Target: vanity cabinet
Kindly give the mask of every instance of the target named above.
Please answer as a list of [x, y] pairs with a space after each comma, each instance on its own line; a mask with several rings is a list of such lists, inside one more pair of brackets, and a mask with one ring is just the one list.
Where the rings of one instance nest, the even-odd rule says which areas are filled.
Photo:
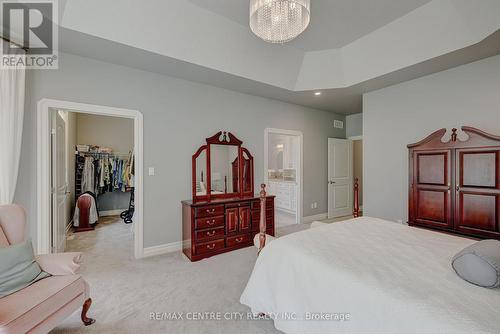
[[269, 187], [269, 193], [276, 196], [276, 200], [275, 204], [277, 209], [279, 209], [293, 213], [295, 213], [297, 205], [297, 186], [295, 182], [279, 181], [268, 181]]
[[[182, 201], [183, 221], [183, 253], [192, 261], [197, 261], [218, 254], [253, 245], [253, 237], [259, 233], [260, 207], [260, 201], [259, 197], [244, 198], [221, 200], [215, 202], [200, 202]], [[266, 196], [266, 233], [275, 236], [274, 208], [274, 196]]]

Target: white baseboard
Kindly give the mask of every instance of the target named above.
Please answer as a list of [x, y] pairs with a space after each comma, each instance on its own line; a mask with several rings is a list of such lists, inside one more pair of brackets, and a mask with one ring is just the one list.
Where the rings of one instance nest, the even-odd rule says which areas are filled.
[[115, 216], [119, 215], [124, 211], [128, 209], [115, 209], [117, 210], [113, 210], [99, 211], [99, 216], [103, 217], [108, 216]]
[[179, 251], [182, 249], [182, 241], [178, 241], [176, 242], [170, 243], [156, 246], [148, 247], [143, 249], [143, 257], [147, 257], [164, 254]]
[[324, 220], [328, 218], [328, 213], [323, 213], [314, 215], [310, 216], [307, 216], [302, 218], [302, 223], [310, 223], [317, 220], [319, 221]]

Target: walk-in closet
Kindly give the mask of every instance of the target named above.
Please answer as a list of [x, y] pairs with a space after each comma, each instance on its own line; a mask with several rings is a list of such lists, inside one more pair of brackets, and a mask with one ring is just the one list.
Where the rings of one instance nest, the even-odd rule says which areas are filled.
[[52, 186], [56, 190], [53, 199], [54, 216], [52, 230], [53, 246], [60, 251], [67, 250], [69, 243], [80, 248], [89, 243], [107, 242], [116, 249], [120, 239], [129, 240], [133, 238], [135, 169], [134, 134], [134, 119], [89, 114], [67, 110], [53, 110], [52, 162]]

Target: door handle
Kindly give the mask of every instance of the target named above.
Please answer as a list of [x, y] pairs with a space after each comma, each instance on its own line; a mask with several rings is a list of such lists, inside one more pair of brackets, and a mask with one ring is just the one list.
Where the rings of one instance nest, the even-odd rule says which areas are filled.
[[459, 185], [456, 185], [456, 190], [457, 192], [461, 190], [460, 189]]
[[333, 181], [330, 181], [327, 183], [331, 184], [335, 184], [337, 182]]

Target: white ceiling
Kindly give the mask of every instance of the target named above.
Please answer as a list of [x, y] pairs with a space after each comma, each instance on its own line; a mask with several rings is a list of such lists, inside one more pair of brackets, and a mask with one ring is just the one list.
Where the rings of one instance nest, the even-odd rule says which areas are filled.
[[444, 55], [347, 88], [322, 90], [321, 96], [314, 96], [311, 91], [295, 92], [209, 68], [184, 61], [145, 51], [141, 49], [132, 47], [63, 28], [60, 32], [61, 42], [61, 51], [116, 64], [132, 67], [150, 72], [163, 74], [179, 78], [210, 85], [247, 94], [275, 99], [311, 108], [345, 114], [362, 113], [362, 94], [368, 92], [468, 63], [481, 59], [500, 54], [500, 30], [479, 43]]
[[[315, 0], [311, 0], [311, 23], [305, 32], [295, 40], [286, 44], [307, 51], [315, 51], [342, 47], [375, 30], [405, 15], [432, 0]], [[249, 15], [249, 0], [189, 0], [191, 3], [243, 25], [248, 27]]]
[[[349, 114], [362, 112], [362, 93], [416, 78], [500, 53], [500, 0], [481, 0], [481, 5], [474, 1], [464, 0], [312, 0], [314, 25], [292, 44], [278, 45], [263, 42], [251, 33], [247, 24], [248, 0], [95, 0], [75, 1], [59, 0], [60, 16], [60, 40], [59, 47], [61, 51], [246, 93], [280, 100], [317, 109]], [[321, 96], [314, 96], [313, 91], [322, 90]], [[320, 48], [325, 50], [303, 50], [306, 48]]]

